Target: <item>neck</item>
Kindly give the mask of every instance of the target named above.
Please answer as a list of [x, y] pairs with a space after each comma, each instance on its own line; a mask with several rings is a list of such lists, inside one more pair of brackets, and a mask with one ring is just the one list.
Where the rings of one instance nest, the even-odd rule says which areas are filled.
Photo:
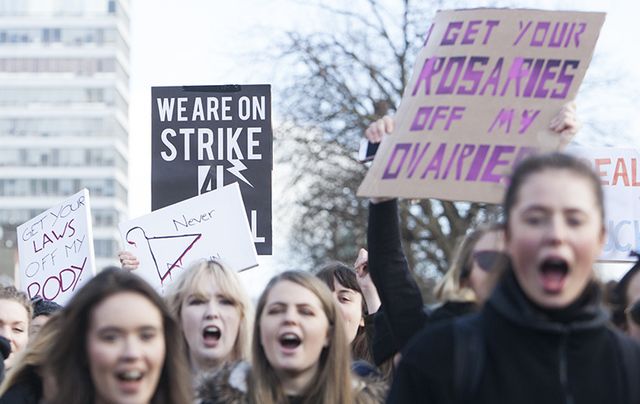
[[199, 358], [195, 356], [190, 351], [189, 357], [189, 361], [191, 369], [192, 375], [198, 375], [204, 372], [214, 372], [218, 370], [226, 363], [225, 361], [205, 358]]
[[300, 371], [288, 371], [284, 370], [280, 371], [275, 371], [279, 379], [284, 393], [288, 396], [300, 396], [305, 392], [317, 374], [318, 370], [318, 363], [314, 363], [310, 368]]

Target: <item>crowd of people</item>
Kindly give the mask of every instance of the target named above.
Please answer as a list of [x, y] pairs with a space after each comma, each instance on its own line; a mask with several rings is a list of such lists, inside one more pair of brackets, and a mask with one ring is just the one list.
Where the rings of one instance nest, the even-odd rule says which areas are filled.
[[[353, 266], [333, 261], [313, 273], [289, 270], [273, 277], [260, 296], [254, 308], [235, 270], [216, 260], [198, 262], [185, 269], [163, 298], [135, 273], [140, 263], [131, 253], [120, 253], [121, 268], [107, 268], [94, 277], [63, 308], [38, 298], [31, 301], [13, 286], [0, 289], [0, 340], [4, 380], [0, 386], [0, 403], [204, 403], [555, 403], [640, 403], [640, 320], [640, 262], [629, 271], [608, 296], [609, 308], [592, 269], [605, 240], [603, 195], [599, 179], [586, 163], [561, 153], [535, 155], [522, 161], [512, 174], [503, 203], [504, 223], [489, 223], [470, 230], [457, 244], [449, 269], [434, 290], [440, 305], [427, 310], [403, 251], [396, 199], [371, 199], [366, 250], [361, 248]], [[573, 107], [568, 107], [552, 121], [551, 129], [563, 136], [577, 131]], [[373, 142], [393, 132], [393, 120], [389, 116], [372, 124], [365, 134]]]

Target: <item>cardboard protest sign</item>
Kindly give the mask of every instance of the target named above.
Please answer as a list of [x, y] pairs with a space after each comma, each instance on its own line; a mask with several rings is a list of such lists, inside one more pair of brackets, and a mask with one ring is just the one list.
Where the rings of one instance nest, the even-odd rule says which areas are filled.
[[119, 226], [126, 249], [134, 254], [140, 260], [140, 267], [136, 272], [161, 292], [179, 276], [183, 269], [199, 259], [220, 259], [234, 270], [241, 271], [257, 265], [257, 256], [238, 183], [229, 185], [166, 207], [141, 217], [121, 223]]
[[634, 262], [635, 258], [628, 256], [631, 251], [640, 251], [640, 152], [635, 149], [599, 147], [600, 148], [570, 147], [567, 151], [588, 161], [600, 177], [604, 192], [607, 238], [600, 261], [625, 261]]
[[271, 191], [272, 155], [272, 139], [270, 85], [229, 85], [223, 86], [152, 87], [152, 211], [219, 188], [232, 183], [239, 183], [257, 251], [262, 255], [270, 255], [272, 251], [272, 206]]
[[591, 58], [605, 15], [600, 13], [502, 9], [471, 9], [438, 12], [415, 64], [413, 76], [407, 86], [395, 118], [395, 132], [383, 140], [372, 165], [357, 194], [361, 196], [393, 196], [413, 198], [433, 198], [497, 203], [501, 200], [505, 189], [504, 180], [516, 163], [531, 153], [558, 148], [560, 138], [548, 130], [550, 120], [566, 102], [574, 99]]
[[19, 281], [20, 288], [25, 291], [30, 298], [40, 296], [46, 300], [54, 301], [62, 305], [66, 304], [73, 295], [78, 290], [96, 274], [89, 193], [86, 188], [27, 222], [17, 227], [19, 260], [20, 264]]

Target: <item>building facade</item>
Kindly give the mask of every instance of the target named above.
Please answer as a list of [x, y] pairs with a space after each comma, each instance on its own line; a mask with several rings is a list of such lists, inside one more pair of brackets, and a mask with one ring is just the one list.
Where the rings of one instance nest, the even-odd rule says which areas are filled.
[[13, 276], [16, 258], [16, 227], [83, 188], [90, 190], [96, 263], [98, 268], [116, 263], [115, 256], [121, 244], [117, 224], [127, 216], [128, 182], [129, 0], [0, 0], [0, 269], [4, 275]]

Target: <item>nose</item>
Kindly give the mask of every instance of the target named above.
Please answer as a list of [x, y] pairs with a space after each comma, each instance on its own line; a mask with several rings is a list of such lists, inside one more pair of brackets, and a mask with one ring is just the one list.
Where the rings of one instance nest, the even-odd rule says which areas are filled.
[[558, 245], [563, 243], [565, 239], [566, 235], [567, 226], [565, 222], [562, 218], [558, 216], [554, 216], [552, 220], [550, 220], [547, 233], [547, 242], [552, 245]]
[[124, 347], [123, 352], [123, 359], [128, 360], [135, 360], [141, 356], [141, 342], [138, 336], [132, 335], [126, 338]]
[[204, 313], [205, 319], [211, 320], [210, 319], [218, 318], [219, 316], [219, 306], [215, 299], [210, 299], [206, 306], [205, 312]]
[[289, 307], [285, 312], [283, 318], [283, 322], [286, 324], [297, 324], [298, 320], [298, 314], [295, 308]]

